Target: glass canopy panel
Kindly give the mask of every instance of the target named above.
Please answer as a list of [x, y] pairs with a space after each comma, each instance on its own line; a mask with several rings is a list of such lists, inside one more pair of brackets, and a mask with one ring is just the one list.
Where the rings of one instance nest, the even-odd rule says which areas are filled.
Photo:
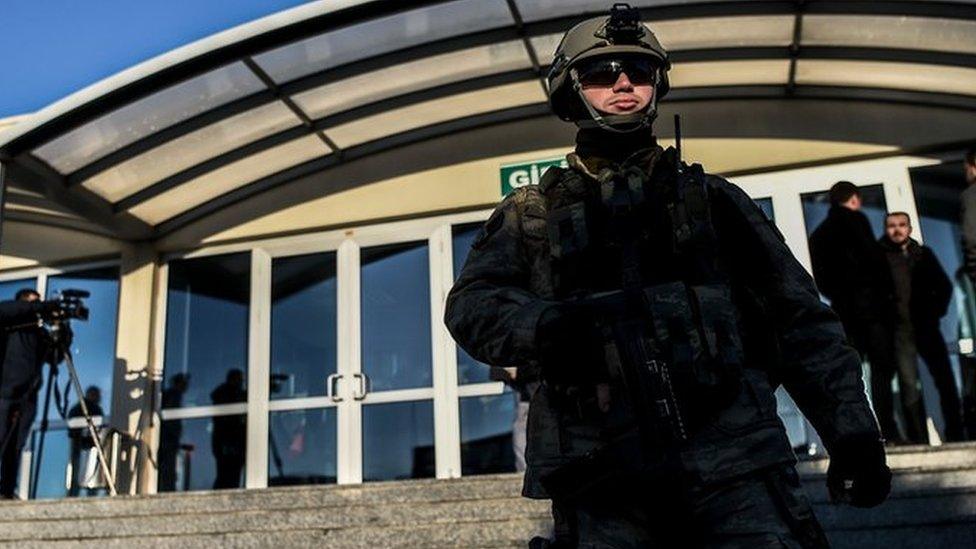
[[459, 0], [412, 10], [342, 28], [305, 39], [264, 53], [253, 58], [276, 82], [281, 83], [359, 60], [446, 38], [515, 24], [505, 1]]
[[682, 88], [712, 86], [750, 85], [787, 84], [789, 71], [789, 60], [739, 60], [733, 61], [699, 62], [679, 63], [675, 64], [669, 76], [672, 88]]
[[464, 117], [515, 107], [545, 102], [546, 98], [538, 80], [529, 81], [493, 87], [420, 103], [367, 117], [326, 130], [327, 133], [341, 149], [388, 136], [418, 128]]
[[976, 21], [915, 17], [856, 15], [833, 16], [828, 15], [806, 15], [803, 21], [802, 45], [807, 46], [845, 46], [911, 49], [976, 54]]
[[[774, 15], [776, 16], [736, 16], [656, 21], [645, 21], [666, 49], [674, 51], [710, 48], [788, 46], [792, 40], [794, 18], [790, 16]], [[550, 64], [554, 53], [564, 33], [555, 33], [531, 38], [532, 44], [540, 57], [540, 63]]]
[[362, 105], [416, 91], [477, 77], [531, 67], [531, 63], [523, 43], [519, 41], [509, 41], [442, 54], [385, 68], [379, 73], [373, 72], [349, 78], [306, 91], [293, 97], [297, 104], [313, 118], [319, 118]]
[[246, 184], [313, 159], [330, 154], [331, 150], [315, 135], [309, 135], [261, 152], [230, 164], [184, 183], [132, 208], [129, 212], [151, 224], [156, 224]]
[[260, 80], [242, 63], [236, 62], [162, 90], [118, 109], [78, 128], [34, 150], [35, 154], [63, 174], [68, 174], [123, 147], [158, 131], [232, 101], [254, 93], [264, 88]]
[[563, 35], [561, 32], [556, 34], [552, 34], [537, 36], [530, 38], [530, 42], [537, 54], [541, 65], [546, 66], [551, 65], [556, 50]]
[[110, 201], [115, 202], [165, 178], [212, 158], [269, 135], [302, 124], [300, 120], [283, 103], [276, 101], [236, 115], [159, 146], [100, 173], [83, 182], [84, 186]]
[[711, 48], [740, 47], [788, 46], [792, 41], [794, 17], [787, 15], [775, 16], [739, 16], [704, 18], [645, 22], [666, 49], [671, 50], [685, 50]]
[[[604, 1], [592, 0], [515, 0], [524, 21], [528, 22], [567, 16], [581, 16], [585, 14], [598, 15], [607, 13], [608, 7], [613, 3]], [[651, 7], [672, 4], [676, 3], [672, 0], [629, 0], [629, 4], [634, 7]], [[704, 3], [710, 0], [684, 0], [681, 4], [689, 4]]]
[[877, 62], [837, 60], [804, 60], [797, 62], [796, 82], [802, 85], [820, 85], [899, 89], [904, 90], [970, 95], [976, 95], [976, 69], [911, 63]]

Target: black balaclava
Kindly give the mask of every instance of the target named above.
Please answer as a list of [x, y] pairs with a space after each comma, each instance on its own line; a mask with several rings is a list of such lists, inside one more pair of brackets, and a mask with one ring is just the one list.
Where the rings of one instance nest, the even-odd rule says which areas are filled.
[[617, 163], [621, 163], [636, 152], [656, 147], [657, 141], [650, 126], [628, 133], [618, 133], [597, 128], [578, 129], [576, 140], [576, 153], [583, 158], [601, 158]]

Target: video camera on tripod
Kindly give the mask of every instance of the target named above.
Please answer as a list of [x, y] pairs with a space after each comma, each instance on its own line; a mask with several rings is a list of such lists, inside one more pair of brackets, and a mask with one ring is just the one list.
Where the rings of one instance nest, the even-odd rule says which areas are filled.
[[84, 299], [90, 298], [90, 292], [78, 289], [64, 289], [58, 293], [56, 299], [49, 301], [50, 306], [47, 314], [44, 319], [46, 322], [70, 320], [74, 319], [83, 321], [87, 321], [89, 317], [89, 310], [85, 304]]
[[[89, 317], [89, 310], [83, 301], [91, 296], [89, 291], [77, 289], [64, 289], [57, 293], [55, 299], [46, 301], [44, 311], [41, 315], [41, 320], [49, 327], [48, 331], [53, 342], [59, 349], [59, 357], [63, 357], [69, 376], [69, 381], [74, 390], [91, 439], [98, 457], [98, 462], [110, 494], [116, 495], [115, 481], [107, 460], [95, 423], [86, 403], [85, 396], [73, 360], [71, 351], [72, 333], [70, 326], [70, 320], [88, 321]], [[35, 471], [32, 477], [31, 498], [36, 497], [37, 480], [43, 449], [44, 434], [47, 430], [47, 412], [55, 379], [57, 375], [59, 358], [51, 363], [51, 372], [48, 378], [48, 386], [44, 404]]]

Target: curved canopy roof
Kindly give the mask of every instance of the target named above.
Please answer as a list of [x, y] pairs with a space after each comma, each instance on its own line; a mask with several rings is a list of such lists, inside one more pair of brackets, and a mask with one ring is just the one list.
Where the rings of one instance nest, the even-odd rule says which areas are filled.
[[[122, 238], [144, 239], [163, 235], [220, 209], [303, 176], [396, 147], [485, 126], [547, 116], [544, 74], [562, 31], [583, 18], [606, 11], [607, 0], [330, 0], [304, 5], [213, 36], [151, 60], [83, 90], [0, 132], [0, 154], [16, 184], [30, 187], [63, 209]], [[976, 2], [893, 1], [632, 1], [673, 57], [671, 102], [735, 99], [840, 99], [976, 110]]]

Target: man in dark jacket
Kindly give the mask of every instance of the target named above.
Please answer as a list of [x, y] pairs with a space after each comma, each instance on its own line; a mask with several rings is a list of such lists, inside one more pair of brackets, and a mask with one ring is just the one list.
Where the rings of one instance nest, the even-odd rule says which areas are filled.
[[887, 261], [866, 216], [861, 212], [861, 196], [856, 186], [849, 182], [841, 181], [832, 187], [829, 194], [831, 206], [827, 217], [812, 234], [809, 240], [813, 272], [818, 288], [831, 302], [832, 307], [840, 317], [849, 340], [870, 365], [872, 403], [884, 437], [889, 441], [901, 441], [894, 418], [893, 397], [891, 383], [896, 371], [894, 354], [893, 319], [895, 311], [893, 283]]
[[921, 354], [938, 388], [945, 425], [945, 441], [958, 441], [963, 438], [960, 402], [945, 342], [940, 329], [940, 319], [946, 314], [954, 287], [932, 250], [911, 238], [912, 228], [909, 215], [901, 211], [887, 214], [885, 225], [885, 235], [880, 240], [891, 268], [896, 298], [895, 350], [901, 399], [908, 441], [917, 444], [928, 444], [926, 417], [918, 375], [917, 357]]
[[866, 399], [856, 352], [845, 343], [842, 328], [774, 227], [739, 187], [681, 162], [674, 149], [660, 149], [651, 130], [657, 99], [667, 92], [667, 54], [635, 12], [615, 4], [610, 16], [587, 20], [568, 32], [557, 50], [549, 77], [550, 102], [557, 115], [580, 126], [575, 153], [567, 155], [569, 169], [549, 168], [540, 185], [517, 188], [497, 208], [482, 229], [447, 300], [445, 322], [458, 344], [475, 358], [493, 366], [517, 366], [520, 378], [540, 381], [529, 410], [524, 496], [553, 500], [557, 547], [636, 547], [655, 546], [757, 547], [778, 544], [821, 548], [826, 542], [796, 477], [793, 452], [777, 414], [773, 388], [781, 381], [817, 428], [832, 456], [828, 485], [834, 495], [857, 506], [874, 506], [887, 496], [890, 480], [878, 427]]
[[37, 393], [42, 381], [44, 363], [51, 360], [58, 360], [48, 335], [40, 324], [40, 319], [52, 315], [57, 310], [56, 303], [41, 302], [39, 294], [31, 288], [18, 291], [14, 301], [0, 302], [0, 406], [0, 498], [9, 499], [14, 498], [21, 453], [30, 433], [37, 406]]

